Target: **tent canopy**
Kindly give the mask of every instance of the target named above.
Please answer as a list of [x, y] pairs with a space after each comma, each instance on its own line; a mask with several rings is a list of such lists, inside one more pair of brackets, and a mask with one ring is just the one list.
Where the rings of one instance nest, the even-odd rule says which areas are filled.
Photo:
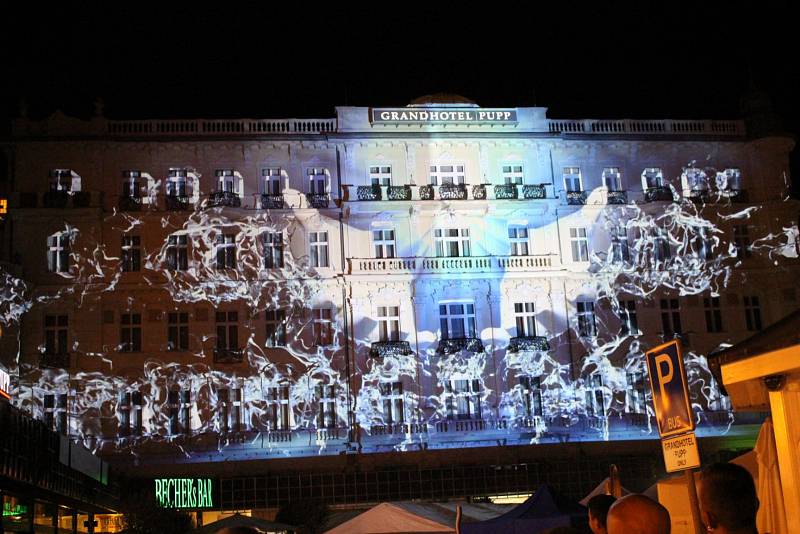
[[341, 524], [324, 534], [392, 534], [430, 533], [451, 533], [455, 531], [453, 526], [418, 515], [402, 507], [392, 503], [382, 503], [352, 519]]
[[[583, 506], [587, 506], [590, 499], [595, 496], [598, 495], [606, 494], [606, 490], [610, 483], [610, 477], [606, 477], [603, 481], [598, 484], [598, 485], [578, 503]], [[621, 486], [621, 497], [629, 494], [632, 492]]]
[[288, 525], [269, 521], [236, 513], [235, 514], [215, 522], [203, 526], [193, 531], [197, 534], [215, 534], [219, 529], [246, 526], [257, 528], [265, 532], [295, 532], [295, 527]]

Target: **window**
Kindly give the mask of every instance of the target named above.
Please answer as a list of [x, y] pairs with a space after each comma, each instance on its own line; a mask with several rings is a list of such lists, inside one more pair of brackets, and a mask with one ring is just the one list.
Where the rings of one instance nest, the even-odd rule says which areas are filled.
[[585, 399], [586, 415], [590, 417], [604, 417], [606, 411], [605, 400], [602, 376], [598, 372], [586, 378], [585, 389]]
[[284, 268], [283, 246], [284, 248], [282, 232], [264, 232], [262, 235], [262, 240], [264, 251], [264, 269]]
[[702, 192], [708, 190], [708, 185], [706, 173], [702, 170], [697, 168], [686, 168], [683, 175], [685, 182], [685, 187], [689, 193], [696, 192]]
[[657, 229], [653, 238], [654, 254], [654, 258], [657, 263], [664, 263], [672, 257], [672, 252], [668, 234]]
[[570, 237], [573, 262], [584, 262], [589, 261], [588, 248], [588, 242], [586, 230], [585, 228], [570, 228]]
[[462, 165], [455, 165], [449, 164], [447, 165], [431, 165], [429, 177], [431, 185], [458, 184], [465, 184], [465, 167]]
[[143, 422], [142, 415], [143, 400], [141, 392], [136, 391], [130, 392], [121, 392], [118, 397], [119, 427], [118, 431], [120, 436], [127, 436], [132, 433], [135, 435], [141, 435]]
[[187, 390], [177, 389], [168, 391], [168, 406], [170, 433], [174, 435], [191, 432], [191, 391]]
[[539, 377], [523, 376], [518, 377], [521, 388], [524, 412], [525, 417], [529, 418], [543, 415], [542, 404], [541, 382]]
[[699, 258], [705, 261], [713, 260], [714, 240], [708, 237], [708, 231], [704, 228], [700, 227], [695, 229], [694, 250]]
[[45, 423], [47, 427], [62, 434], [67, 434], [68, 430], [68, 394], [64, 393], [54, 394], [50, 393], [44, 395], [44, 413]]
[[399, 341], [400, 337], [399, 318], [399, 306], [382, 306], [377, 308], [378, 316], [379, 341]]
[[524, 303], [515, 303], [514, 306], [516, 326], [516, 333], [517, 337], [529, 336], [531, 337], [536, 336], [536, 324], [534, 303], [530, 302]]
[[123, 272], [135, 272], [140, 270], [141, 260], [140, 236], [128, 235], [122, 235], [122, 268]]
[[439, 305], [441, 337], [443, 339], [476, 338], [476, 321], [474, 304], [470, 303], [444, 303]]
[[678, 299], [660, 299], [660, 304], [662, 324], [663, 333], [665, 338], [671, 338], [682, 333], [679, 303]]
[[746, 325], [748, 331], [760, 331], [762, 328], [762, 323], [759, 296], [744, 296], [743, 299], [745, 315]]
[[187, 235], [170, 235], [168, 238], [168, 244], [166, 254], [167, 265], [170, 270], [179, 270], [183, 271], [188, 270], [188, 254]]
[[404, 402], [403, 387], [402, 382], [383, 382], [379, 384], [383, 407], [383, 422], [387, 425], [400, 424], [404, 423]]
[[747, 225], [733, 225], [733, 239], [736, 249], [737, 258], [741, 259], [750, 258], [752, 254], [750, 249], [749, 230]]
[[50, 191], [72, 191], [72, 186], [73, 172], [69, 169], [52, 169], [50, 172]]
[[123, 180], [122, 196], [126, 198], [139, 198], [141, 194], [139, 182], [141, 178], [141, 172], [137, 170], [127, 170], [122, 172]]
[[262, 169], [263, 188], [262, 193], [269, 195], [281, 195], [283, 191], [283, 182], [282, 169], [277, 167], [271, 168]]
[[584, 337], [593, 337], [597, 335], [594, 305], [593, 301], [577, 301], [576, 305], [577, 309], [578, 331], [579, 336]]
[[215, 251], [216, 255], [216, 269], [232, 269], [236, 268], [236, 250], [235, 235], [231, 234], [218, 234], [216, 237], [216, 247]]
[[581, 172], [579, 167], [563, 167], [563, 178], [565, 186], [565, 190], [569, 192], [581, 192], [582, 190]]
[[69, 268], [70, 246], [70, 240], [68, 232], [59, 232], [52, 235], [48, 236], [47, 240], [48, 250], [48, 268], [49, 272], [57, 273], [68, 272]]
[[219, 350], [238, 350], [238, 311], [230, 311], [226, 312], [215, 312], [217, 338], [216, 341], [216, 348]]
[[524, 226], [509, 226], [508, 231], [509, 239], [511, 247], [511, 255], [516, 256], [524, 256], [529, 254], [529, 243], [528, 239], [529, 235], [528, 228]]
[[723, 330], [722, 323], [722, 316], [720, 306], [720, 298], [711, 296], [712, 297], [704, 297], [704, 304], [705, 316], [707, 331], [711, 333], [720, 332]]
[[122, 313], [121, 318], [120, 345], [119, 352], [141, 352], [142, 331], [141, 330], [141, 314], [137, 313]]
[[68, 315], [45, 315], [45, 354], [50, 355], [62, 355], [69, 353], [68, 340]]
[[265, 310], [266, 338], [266, 347], [286, 347], [286, 314], [284, 310]]
[[720, 191], [729, 191], [734, 192], [742, 190], [741, 175], [741, 170], [737, 168], [729, 168], [724, 170], [724, 172], [717, 174], [717, 186]]
[[602, 180], [603, 178], [603, 185], [610, 191], [622, 191], [622, 178], [620, 168], [614, 167], [603, 168]]
[[393, 229], [381, 229], [379, 230], [373, 230], [372, 233], [375, 258], [395, 258], [395, 233]]
[[502, 165], [502, 175], [504, 184], [508, 185], [515, 184], [513, 185], [523, 184], [523, 166], [520, 164], [511, 164], [507, 165]]
[[392, 171], [390, 166], [369, 166], [369, 178], [372, 186], [387, 186], [391, 185]]
[[290, 430], [290, 421], [289, 417], [290, 413], [289, 404], [289, 385], [281, 385], [267, 388], [267, 410], [269, 430], [276, 431], [283, 431]]
[[217, 178], [217, 191], [224, 192], [238, 192], [238, 188], [236, 172], [231, 169], [219, 169], [215, 171], [215, 175]]
[[166, 185], [166, 195], [170, 197], [187, 197], [187, 169], [171, 168], [169, 170]]
[[437, 257], [465, 257], [470, 256], [470, 237], [469, 229], [439, 228], [434, 230], [434, 238]]
[[[217, 390], [217, 416], [218, 414], [220, 432], [225, 433], [229, 432], [231, 429], [230, 421], [231, 417], [231, 413], [230, 390], [226, 388]], [[234, 428], [236, 425], [236, 421], [234, 418]], [[241, 392], [241, 389], [233, 391], [237, 391]]]
[[310, 252], [311, 267], [329, 267], [328, 248], [328, 232], [309, 232]]
[[625, 226], [614, 226], [611, 231], [612, 261], [615, 263], [624, 263], [630, 261], [629, 245], [627, 235], [627, 230]]
[[329, 191], [327, 186], [328, 182], [327, 169], [313, 167], [307, 169], [309, 193], [314, 194], [325, 194]]
[[332, 310], [329, 308], [316, 308], [312, 310], [314, 342], [317, 346], [330, 346], [333, 342]]
[[189, 350], [188, 319], [188, 313], [184, 312], [168, 312], [168, 342], [167, 349], [170, 351], [184, 351]]
[[646, 414], [646, 381], [644, 373], [640, 372], [627, 373], [626, 410], [629, 413]]
[[619, 317], [621, 324], [621, 335], [637, 335], [641, 334], [638, 324], [636, 305], [634, 300], [621, 300], [619, 303], [620, 307], [619, 312]]
[[480, 380], [474, 379], [456, 379], [447, 381], [445, 385], [447, 412], [448, 419], [481, 419], [481, 385]]
[[336, 400], [336, 385], [317, 385], [318, 415], [317, 427], [331, 429], [337, 427]]
[[664, 187], [665, 185], [661, 168], [653, 167], [645, 168], [642, 174], [643, 185], [645, 190]]

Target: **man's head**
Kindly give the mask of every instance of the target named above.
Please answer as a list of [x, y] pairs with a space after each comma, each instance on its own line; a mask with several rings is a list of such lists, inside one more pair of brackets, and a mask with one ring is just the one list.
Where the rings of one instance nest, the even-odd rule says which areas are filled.
[[759, 504], [753, 479], [747, 470], [739, 465], [727, 463], [717, 463], [709, 466], [702, 471], [698, 492], [698, 497], [702, 520], [705, 525], [712, 529], [723, 528], [727, 531], [738, 532], [755, 531], [756, 515]]
[[670, 534], [671, 525], [668, 511], [660, 504], [643, 495], [637, 494], [631, 494], [619, 499], [610, 507], [607, 518], [607, 534]]
[[617, 499], [610, 495], [596, 495], [589, 500], [587, 504], [589, 519], [589, 525], [593, 534], [606, 534], [607, 530], [606, 526], [607, 520], [608, 510]]

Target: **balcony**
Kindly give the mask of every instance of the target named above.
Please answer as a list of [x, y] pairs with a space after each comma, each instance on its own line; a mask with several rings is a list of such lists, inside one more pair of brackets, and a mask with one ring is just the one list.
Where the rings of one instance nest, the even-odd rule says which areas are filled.
[[451, 419], [444, 421], [440, 421], [435, 424], [435, 429], [437, 433], [452, 432], [480, 432], [488, 430], [503, 430], [507, 428], [507, 421], [503, 420], [472, 419], [466, 418], [464, 419]]
[[373, 185], [374, 186], [357, 186], [357, 197], [359, 201], [378, 201], [382, 199], [382, 194], [381, 187]]
[[229, 191], [215, 191], [210, 194], [207, 200], [206, 207], [212, 208], [213, 207], [241, 207], [241, 199], [235, 192]]
[[306, 198], [308, 205], [313, 208], [320, 209], [324, 209], [329, 207], [329, 195], [326, 193], [322, 194], [314, 193], [307, 193]]
[[467, 188], [465, 184], [442, 184], [439, 188], [439, 198], [442, 200], [467, 200]]
[[487, 196], [486, 185], [484, 184], [479, 184], [472, 187], [472, 196], [474, 200], [486, 200]]
[[524, 184], [523, 187], [523, 198], [527, 200], [538, 199], [546, 199], [546, 189], [544, 184]]
[[412, 194], [411, 187], [407, 185], [402, 186], [387, 186], [387, 196], [388, 200], [412, 200]]
[[44, 193], [42, 200], [44, 208], [56, 208], [58, 209], [66, 207], [69, 199], [69, 192], [64, 190], [54, 190]]
[[627, 191], [620, 191], [607, 191], [607, 204], [612, 205], [623, 205], [627, 204]]
[[70, 367], [70, 353], [66, 352], [62, 353], [45, 353], [47, 352], [41, 354], [39, 364], [40, 368], [47, 368], [66, 369]]
[[387, 356], [397, 357], [398, 356], [407, 356], [413, 354], [410, 345], [408, 341], [380, 341], [372, 343], [369, 355], [373, 358], [383, 358]]
[[650, 187], [644, 191], [644, 198], [646, 202], [657, 202], [662, 201], [669, 202], [673, 201], [673, 195], [671, 189], [667, 187], [663, 186], [657, 186], [655, 187]]
[[548, 339], [543, 336], [518, 336], [511, 338], [508, 346], [507, 351], [511, 353], [516, 353], [522, 351], [536, 351], [545, 352], [550, 349]]
[[585, 205], [586, 201], [587, 195], [585, 191], [566, 191], [566, 200], [568, 205]]
[[165, 198], [166, 209], [170, 211], [186, 211], [189, 207], [189, 196], [170, 195], [166, 195]]
[[528, 256], [496, 256], [437, 258], [417, 257], [401, 258], [352, 258], [348, 260], [350, 265], [350, 274], [399, 275], [442, 274], [452, 273], [457, 274], [470, 273], [505, 272], [525, 272], [558, 269], [558, 263], [554, 266], [551, 255], [532, 255]]
[[710, 194], [708, 189], [693, 189], [684, 192], [685, 197], [693, 202], [705, 203], [710, 201]]
[[725, 189], [719, 191], [720, 196], [727, 199], [731, 202], [736, 203], [743, 203], [748, 202], [748, 198], [747, 191], [739, 189]]
[[463, 338], [458, 338], [442, 339], [439, 343], [435, 354], [445, 356], [457, 353], [462, 351], [466, 351], [474, 353], [484, 353], [484, 347], [480, 338], [471, 337], [467, 337]]
[[420, 200], [434, 200], [434, 187], [431, 185], [424, 185], [419, 187], [419, 194]]
[[262, 193], [260, 196], [260, 205], [261, 209], [283, 209], [285, 205], [284, 196], [281, 194], [268, 194]]
[[142, 207], [142, 198], [133, 196], [124, 195], [119, 197], [118, 204], [119, 209], [124, 212], [128, 212], [141, 211]]
[[504, 184], [500, 185], [494, 185], [495, 198], [499, 200], [514, 199], [518, 199], [518, 189], [516, 184]]
[[227, 364], [236, 364], [244, 362], [244, 356], [243, 351], [239, 349], [221, 348], [214, 348], [214, 363]]

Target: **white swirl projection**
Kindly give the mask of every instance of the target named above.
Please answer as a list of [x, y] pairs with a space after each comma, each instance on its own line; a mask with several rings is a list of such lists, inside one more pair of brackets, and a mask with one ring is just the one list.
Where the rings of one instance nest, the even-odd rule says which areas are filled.
[[[216, 307], [236, 303], [248, 316], [238, 322], [251, 332], [242, 353], [249, 371], [242, 375], [205, 362], [214, 336], [195, 336], [199, 349], [190, 365], [147, 359], [137, 377], [116, 376], [111, 355], [121, 347], [104, 346], [101, 351], [86, 351], [76, 342], [71, 349], [83, 358], [97, 358], [110, 372], [81, 372], [71, 375], [64, 369], [41, 369], [26, 363], [11, 371], [22, 376], [15, 396], [17, 404], [38, 417], [45, 417], [44, 395], [66, 394], [69, 434], [96, 448], [126, 450], [138, 455], [145, 441], [170, 442], [189, 458], [200, 460], [325, 452], [332, 435], [343, 442], [357, 440], [359, 432], [327, 435], [326, 429], [357, 426], [363, 431], [362, 450], [406, 449], [411, 446], [448, 447], [487, 443], [475, 434], [518, 443], [565, 439], [547, 431], [551, 424], [568, 429], [591, 413], [599, 423], [592, 438], [577, 435], [573, 439], [617, 439], [652, 436], [650, 403], [640, 398], [646, 421], [632, 433], [616, 433], [611, 422], [625, 411], [631, 377], [646, 377], [642, 346], [635, 331], [615, 335], [613, 326], [600, 324], [594, 337], [579, 337], [587, 355], [577, 373], [553, 355], [552, 344], [570, 332], [552, 332], [551, 347], [504, 352], [505, 379], [520, 375], [539, 378], [542, 417], [521, 426], [520, 421], [530, 409], [530, 392], [520, 383], [497, 393], [498, 420], [491, 426], [470, 427], [461, 439], [437, 444], [431, 430], [448, 419], [449, 402], [468, 402], [475, 413], [494, 414], [488, 401], [498, 377], [487, 376], [487, 359], [492, 351], [460, 351], [446, 357], [434, 357], [433, 348], [417, 356], [400, 351], [365, 360], [366, 369], [352, 369], [354, 383], [348, 385], [342, 355], [346, 348], [336, 320], [332, 322], [329, 347], [316, 346], [315, 323], [304, 311], [318, 295], [342, 292], [341, 279], [325, 280], [310, 267], [308, 257], [296, 258], [286, 251], [282, 268], [265, 270], [264, 232], [280, 233], [290, 244], [303, 223], [293, 214], [276, 216], [268, 213], [229, 219], [225, 209], [197, 205], [193, 213], [164, 215], [159, 224], [169, 237], [143, 257], [145, 288], [168, 293], [176, 304], [209, 303]], [[699, 173], [690, 165], [681, 182], [714, 175], [718, 190], [693, 201], [672, 188], [673, 202], [660, 202], [645, 208], [634, 203], [603, 208], [596, 225], [626, 238], [593, 253], [585, 290], [619, 317], [625, 313], [621, 299], [652, 301], [656, 292], [668, 290], [682, 296], [717, 295], [737, 277], [740, 252], [715, 221], [747, 219], [759, 210], [758, 206], [743, 207], [724, 198], [728, 176], [708, 168]], [[32, 308], [71, 299], [75, 309], [94, 309], [101, 295], [121, 290], [122, 260], [109, 254], [96, 237], [99, 228], [79, 229], [66, 225], [63, 234], [69, 237], [70, 270], [59, 274], [72, 283], [53, 294], [40, 294], [9, 272], [0, 272], [0, 323], [5, 327], [15, 324]], [[690, 351], [685, 355], [693, 406], [700, 423], [706, 411], [725, 409], [703, 355]], [[286, 310], [284, 356], [277, 361], [255, 340], [256, 316], [275, 309]], [[753, 240], [750, 251], [765, 256], [778, 265], [781, 258], [797, 258], [798, 228], [796, 224]], [[117, 232], [130, 233], [145, 225], [144, 219], [117, 211], [106, 220]], [[393, 391], [387, 384], [402, 382], [420, 385], [423, 378], [435, 380], [439, 394], [421, 396], [420, 391]], [[235, 263], [218, 270], [219, 244], [236, 247]], [[190, 429], [193, 436], [216, 436], [209, 446], [188, 445], [178, 428]], [[461, 400], [454, 400], [450, 377], [473, 377], [463, 385]], [[153, 207], [161, 184], [148, 180], [148, 205]], [[246, 432], [232, 432], [229, 421], [235, 410]], [[188, 402], [171, 391], [191, 391], [190, 409], [182, 410]], [[289, 435], [308, 430], [309, 441], [300, 443]], [[321, 417], [321, 402], [329, 402], [337, 408]], [[177, 243], [185, 244], [185, 260], [174, 253]], [[367, 349], [369, 339], [356, 340], [356, 351]], [[613, 365], [611, 355], [625, 354], [621, 365]], [[132, 293], [126, 304], [130, 310], [139, 304]], [[401, 418], [393, 413], [392, 402], [400, 402]], [[108, 420], [120, 435], [108, 436]], [[435, 334], [420, 331], [419, 337], [435, 339]], [[130, 396], [139, 394], [142, 402], [131, 404]], [[577, 317], [568, 328], [578, 332]], [[357, 391], [349, 401], [350, 385]], [[399, 427], [386, 435], [385, 427]]]

